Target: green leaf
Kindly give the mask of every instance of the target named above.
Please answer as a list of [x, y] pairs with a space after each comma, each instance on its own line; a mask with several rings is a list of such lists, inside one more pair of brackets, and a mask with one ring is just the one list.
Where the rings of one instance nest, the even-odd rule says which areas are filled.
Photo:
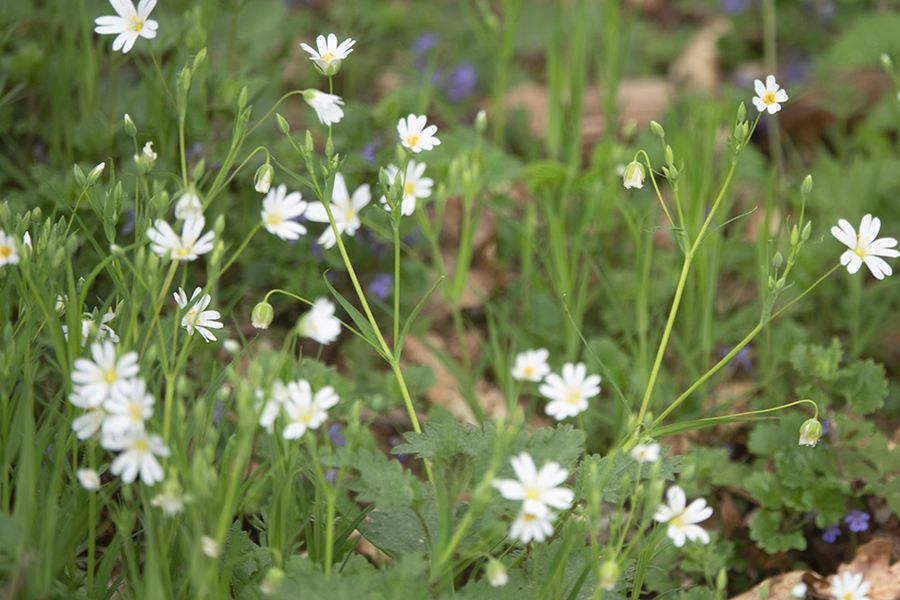
[[828, 347], [813, 344], [805, 345], [798, 345], [791, 353], [791, 362], [794, 368], [798, 373], [827, 381], [832, 380], [838, 373], [839, 366], [842, 356], [842, 349], [839, 341], [835, 338]]
[[833, 390], [845, 398], [854, 411], [860, 414], [869, 414], [881, 408], [888, 394], [888, 383], [883, 365], [871, 360], [866, 360], [851, 364], [840, 372], [837, 380], [833, 385]]
[[378, 508], [399, 507], [411, 507], [422, 497], [422, 484], [395, 459], [390, 459], [379, 451], [374, 450], [360, 449], [354, 464], [359, 473], [359, 477], [350, 486], [353, 491], [357, 492], [359, 501], [375, 504]]
[[424, 307], [428, 300], [437, 288], [440, 283], [444, 280], [444, 276], [439, 276], [428, 290], [422, 297], [411, 312], [403, 326], [398, 338], [395, 342], [394, 357], [398, 361], [401, 355], [404, 343], [411, 327], [418, 315]]
[[785, 532], [781, 530], [782, 524], [782, 514], [777, 511], [763, 509], [752, 516], [749, 523], [750, 529], [750, 537], [756, 542], [758, 547], [770, 554], [794, 549], [799, 550], [804, 550], [807, 544], [802, 532], [797, 531], [791, 532]]
[[348, 314], [358, 328], [361, 335], [376, 351], [383, 358], [387, 361], [392, 362], [390, 356], [386, 355], [371, 324], [363, 314], [358, 310], [334, 288], [325, 276], [322, 277], [331, 293]]
[[743, 486], [763, 507], [770, 508], [778, 508], [782, 506], [782, 491], [778, 483], [778, 479], [774, 473], [767, 471], [755, 471], [746, 479]]

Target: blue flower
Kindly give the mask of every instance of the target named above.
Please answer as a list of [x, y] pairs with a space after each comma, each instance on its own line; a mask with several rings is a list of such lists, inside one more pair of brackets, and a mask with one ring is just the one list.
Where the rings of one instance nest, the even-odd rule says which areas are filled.
[[863, 532], [868, 530], [869, 526], [870, 515], [867, 512], [859, 510], [852, 510], [843, 520], [848, 526], [851, 532]]
[[369, 290], [372, 295], [382, 300], [386, 299], [389, 296], [393, 282], [393, 276], [388, 273], [382, 273], [375, 276], [369, 284]]
[[840, 526], [835, 525], [825, 529], [822, 533], [821, 536], [824, 541], [830, 544], [834, 543], [841, 534]]

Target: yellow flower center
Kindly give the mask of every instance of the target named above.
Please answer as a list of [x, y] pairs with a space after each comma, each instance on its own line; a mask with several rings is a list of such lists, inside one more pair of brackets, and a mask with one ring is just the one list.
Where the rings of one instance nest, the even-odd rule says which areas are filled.
[[177, 257], [185, 257], [189, 255], [191, 251], [187, 248], [183, 247], [179, 248], [176, 252]]
[[414, 191], [414, 187], [412, 183], [408, 182], [404, 184], [404, 194], [410, 196], [408, 195], [413, 195]]
[[578, 404], [582, 397], [580, 390], [576, 389], [569, 389], [565, 397], [565, 402], [573, 405]]
[[670, 520], [671, 525], [675, 526], [675, 527], [679, 528], [683, 526], [682, 516], [681, 515], [677, 515]]
[[541, 497], [538, 491], [532, 488], [527, 488], [525, 494], [526, 499], [531, 500], [537, 500]]
[[284, 221], [283, 217], [279, 214], [275, 213], [269, 213], [266, 218], [266, 222], [268, 225], [275, 226], [280, 225]]
[[526, 513], [522, 515], [522, 521], [529, 523], [534, 521], [538, 519], [537, 518], [536, 516], [529, 513]]
[[345, 219], [347, 222], [351, 221], [356, 218], [356, 212], [353, 208], [348, 208], [345, 213]]
[[522, 372], [523, 376], [527, 378], [527, 377], [531, 377], [534, 373], [535, 372], [535, 368], [531, 365], [526, 365], [528, 366], [523, 367]]
[[307, 413], [300, 414], [297, 419], [297, 421], [303, 424], [307, 424], [311, 422], [312, 418], [312, 413], [310, 412], [305, 412]]
[[771, 91], [767, 91], [762, 97], [763, 104], [770, 105], [776, 103], [775, 93]]
[[12, 255], [13, 251], [12, 247], [8, 245], [0, 245], [0, 259], [7, 259]]
[[110, 369], [103, 373], [103, 378], [106, 383], [110, 384], [114, 383], [117, 379], [117, 374], [114, 369]]
[[334, 55], [331, 51], [326, 51], [325, 53], [321, 55], [321, 60], [325, 62], [325, 63], [329, 63], [334, 59]]
[[855, 600], [855, 596], [852, 592], [848, 592], [842, 595], [842, 600]]
[[131, 28], [134, 32], [138, 32], [142, 31], [144, 25], [144, 21], [137, 16], [133, 16], [130, 18], [131, 24]]
[[131, 449], [139, 452], [144, 453], [149, 451], [149, 447], [145, 439], [139, 438], [133, 442]]
[[854, 249], [854, 253], [860, 257], [865, 257], [866, 255], [862, 248], [858, 246]]
[[185, 318], [189, 323], [195, 324], [198, 319], [198, 311], [196, 308], [192, 308], [186, 313]]
[[419, 141], [419, 136], [417, 135], [410, 135], [405, 138], [405, 140], [410, 147], [415, 147], [418, 145]]
[[135, 402], [131, 402], [128, 409], [129, 417], [134, 421], [138, 421], [142, 420], [143, 416], [143, 412], [141, 406]]

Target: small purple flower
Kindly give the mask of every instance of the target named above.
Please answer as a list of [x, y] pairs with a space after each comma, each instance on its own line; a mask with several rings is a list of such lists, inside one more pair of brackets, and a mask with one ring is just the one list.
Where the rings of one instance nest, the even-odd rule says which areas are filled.
[[337, 474], [337, 470], [332, 468], [327, 470], [324, 476], [325, 481], [331, 484], [335, 484]]
[[822, 429], [822, 437], [827, 436], [831, 428], [831, 424], [830, 419], [823, 419], [821, 423]]
[[825, 529], [822, 533], [821, 536], [824, 541], [830, 544], [833, 544], [841, 534], [840, 526], [835, 525]]
[[334, 423], [328, 427], [328, 434], [332, 442], [335, 446], [342, 447], [346, 445], [346, 440], [342, 432], [343, 426], [339, 423]]
[[747, 9], [747, 0], [721, 0], [721, 6], [723, 10], [727, 13], [732, 15], [741, 13]]
[[390, 295], [393, 282], [393, 276], [388, 273], [382, 273], [375, 276], [369, 284], [369, 290], [372, 295], [381, 300], [385, 300]]
[[867, 531], [869, 527], [870, 516], [867, 512], [859, 510], [852, 510], [843, 520], [848, 526], [851, 532], [855, 532], [857, 533]]
[[225, 403], [221, 400], [216, 400], [213, 408], [213, 412], [212, 416], [214, 425], [218, 426], [220, 424], [225, 408]]
[[440, 37], [437, 33], [429, 32], [420, 36], [413, 42], [412, 49], [417, 54], [425, 54], [435, 46], [439, 42]]
[[478, 83], [478, 73], [476, 67], [471, 63], [461, 63], [451, 70], [447, 78], [445, 86], [447, 98], [452, 102], [456, 103], [465, 100], [474, 90]]
[[371, 142], [362, 149], [361, 154], [362, 158], [370, 165], [376, 165], [376, 158], [377, 142]]

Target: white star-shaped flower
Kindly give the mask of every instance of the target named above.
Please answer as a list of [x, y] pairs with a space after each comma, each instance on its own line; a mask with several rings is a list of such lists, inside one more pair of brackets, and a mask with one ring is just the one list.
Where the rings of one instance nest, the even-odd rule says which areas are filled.
[[267, 231], [284, 240], [296, 240], [307, 232], [306, 227], [295, 221], [306, 211], [307, 203], [302, 198], [301, 193], [296, 191], [288, 193], [285, 185], [279, 185], [276, 189], [271, 189], [263, 200], [261, 215], [263, 223]]
[[117, 14], [116, 16], [103, 16], [95, 19], [95, 32], [102, 35], [116, 35], [112, 47], [113, 51], [120, 51], [124, 54], [129, 52], [138, 38], [154, 39], [157, 34], [158, 22], [148, 18], [156, 4], [156, 0], [140, 0], [136, 10], [131, 0], [110, 0], [111, 5]]
[[103, 407], [107, 414], [102, 426], [102, 433], [105, 438], [121, 436], [126, 434], [130, 429], [143, 429], [145, 421], [153, 415], [154, 397], [147, 392], [145, 380], [136, 377], [127, 382], [124, 386], [116, 389], [109, 398], [103, 403]]
[[92, 343], [91, 350], [92, 361], [83, 357], [75, 360], [72, 375], [73, 393], [69, 400], [77, 406], [84, 408], [98, 408], [116, 392], [123, 392], [129, 384], [129, 380], [139, 374], [138, 353], [131, 351], [118, 358], [115, 345], [109, 341]]
[[284, 406], [288, 416], [288, 423], [283, 430], [282, 437], [288, 440], [300, 438], [308, 429], [318, 429], [327, 418], [327, 410], [337, 404], [339, 397], [330, 386], [321, 389], [313, 395], [310, 385], [306, 380], [300, 380], [293, 386], [289, 386], [290, 399]]
[[147, 231], [147, 236], [151, 243], [151, 249], [160, 256], [167, 256], [173, 260], [190, 261], [196, 260], [200, 255], [210, 252], [213, 248], [213, 243], [215, 235], [212, 230], [202, 234], [205, 221], [203, 217], [184, 221], [181, 234], [177, 234], [166, 221], [159, 219]]
[[[274, 423], [284, 406], [290, 399], [289, 387], [284, 385], [281, 380], [276, 379], [273, 383], [271, 391], [267, 398], [262, 390], [257, 390], [257, 397], [266, 399], [260, 415], [259, 423], [270, 435], [273, 431]], [[297, 385], [292, 383], [288, 385]]]
[[514, 379], [522, 381], [530, 381], [535, 382], [540, 381], [551, 371], [548, 363], [549, 355], [549, 351], [545, 349], [541, 348], [519, 353], [516, 357], [511, 373]]
[[787, 92], [778, 85], [774, 76], [769, 74], [766, 79], [765, 84], [760, 80], [755, 80], [754, 86], [757, 96], [752, 99], [754, 106], [761, 112], [768, 111], [769, 114], [774, 114], [781, 110], [781, 103], [787, 102], [789, 98]]
[[313, 61], [323, 74], [328, 75], [334, 74], [340, 66], [341, 62], [352, 52], [355, 40], [349, 38], [339, 43], [337, 37], [334, 33], [330, 33], [327, 37], [323, 35], [316, 36], [316, 49], [305, 43], [300, 44], [301, 48], [310, 55], [310, 60]]
[[[418, 199], [423, 199], [431, 196], [434, 180], [423, 176], [427, 165], [423, 162], [419, 163], [410, 160], [405, 171], [401, 176], [400, 181], [402, 188], [401, 214], [408, 217], [414, 213]], [[396, 165], [390, 164], [384, 170], [392, 184], [400, 171]], [[380, 200], [387, 210], [391, 210], [386, 199], [383, 195]]]
[[[352, 237], [361, 225], [359, 213], [371, 200], [369, 184], [363, 184], [356, 189], [351, 198], [344, 178], [341, 173], [336, 173], [330, 207], [337, 229], [340, 234], [346, 233]], [[328, 218], [325, 207], [321, 202], [313, 202], [307, 208], [305, 215], [307, 220], [315, 222], [329, 224], [318, 239], [318, 243], [326, 248], [330, 248], [336, 244], [336, 238]]]
[[109, 450], [120, 451], [112, 463], [110, 471], [114, 475], [120, 475], [123, 482], [127, 484], [132, 483], [139, 475], [144, 484], [149, 486], [163, 480], [163, 469], [155, 456], [167, 457], [170, 452], [159, 435], [151, 435], [142, 429], [131, 429], [121, 436], [113, 437], [104, 440], [104, 447]]
[[415, 153], [423, 151], [430, 151], [436, 146], [440, 144], [440, 140], [435, 136], [438, 128], [434, 125], [430, 125], [426, 126], [427, 121], [427, 117], [423, 115], [419, 116], [410, 113], [406, 118], [399, 120], [397, 128], [401, 144]]
[[193, 188], [181, 193], [176, 203], [174, 212], [176, 219], [181, 220], [197, 219], [203, 217], [203, 211], [202, 202], [199, 196]]
[[638, 444], [631, 450], [630, 454], [633, 459], [640, 463], [653, 462], [658, 461], [660, 454], [660, 445], [656, 443], [650, 443], [648, 444]]
[[543, 383], [539, 388], [540, 393], [551, 400], [545, 408], [545, 413], [559, 420], [575, 416], [588, 409], [588, 399], [598, 395], [600, 391], [601, 378], [597, 375], [587, 375], [586, 366], [582, 363], [565, 363], [562, 368], [561, 375], [553, 373], [547, 375]]
[[541, 516], [549, 512], [550, 507], [560, 510], [569, 509], [574, 498], [574, 492], [559, 485], [568, 478], [568, 472], [555, 462], [548, 462], [538, 472], [531, 456], [525, 451], [511, 459], [511, 464], [518, 479], [496, 479], [493, 484], [507, 500], [523, 500], [522, 509], [524, 513]]
[[894, 249], [898, 244], [897, 239], [890, 237], [876, 239], [881, 228], [881, 220], [867, 213], [862, 219], [858, 234], [847, 220], [840, 219], [837, 226], [833, 226], [831, 230], [832, 235], [851, 250], [844, 251], [840, 258], [840, 263], [847, 267], [848, 272], [852, 274], [856, 273], [864, 262], [874, 277], [880, 279], [892, 275], [892, 268], [882, 257], [896, 258], [900, 255], [900, 251]]
[[298, 324], [298, 328], [301, 335], [312, 339], [321, 344], [326, 345], [335, 341], [340, 334], [341, 326], [340, 320], [334, 316], [336, 307], [333, 303], [325, 298], [319, 298], [314, 301], [310, 310], [302, 316]]
[[552, 523], [556, 516], [553, 512], [548, 512], [538, 515], [522, 511], [513, 523], [510, 530], [510, 536], [524, 544], [531, 542], [533, 540], [537, 542], [542, 542], [553, 533], [553, 528]]
[[341, 107], [345, 102], [339, 96], [312, 89], [304, 90], [303, 97], [307, 104], [313, 108], [316, 113], [317, 117], [322, 124], [328, 126], [339, 123], [342, 119], [344, 115], [343, 110]]
[[865, 581], [862, 573], [852, 573], [845, 571], [831, 578], [831, 591], [832, 597], [836, 600], [869, 600], [870, 584]]
[[189, 308], [182, 319], [181, 324], [191, 336], [195, 330], [200, 333], [206, 342], [216, 341], [217, 337], [208, 329], [221, 329], [224, 325], [218, 320], [222, 318], [219, 312], [214, 310], [206, 310], [211, 301], [211, 296], [207, 294], [201, 294], [201, 288], [196, 287], [189, 301], [184, 290], [180, 288], [173, 295], [177, 305], [182, 309]]
[[19, 257], [16, 246], [15, 241], [12, 236], [7, 235], [4, 230], [0, 229], [0, 268], [8, 264], [15, 264], [19, 262]]
[[653, 518], [660, 523], [668, 523], [667, 534], [676, 547], [682, 547], [687, 539], [693, 541], [699, 541], [704, 544], [709, 543], [709, 537], [706, 531], [696, 524], [709, 518], [713, 513], [712, 508], [708, 507], [704, 499], [696, 499], [691, 504], [686, 506], [686, 497], [684, 491], [678, 486], [673, 486], [668, 489], [666, 494], [668, 505], [664, 504], [659, 506]]

